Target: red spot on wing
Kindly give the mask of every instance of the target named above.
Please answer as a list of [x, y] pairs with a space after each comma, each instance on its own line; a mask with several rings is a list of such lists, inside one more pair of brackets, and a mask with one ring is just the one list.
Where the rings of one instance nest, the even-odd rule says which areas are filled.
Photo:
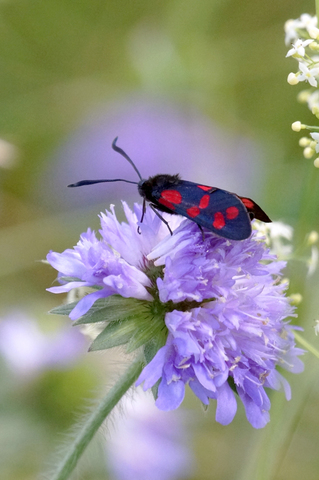
[[242, 198], [241, 196], [241, 200], [246, 207], [249, 208], [253, 208], [254, 206], [254, 202], [251, 200], [247, 198]]
[[237, 207], [233, 206], [232, 207], [228, 207], [226, 210], [226, 218], [230, 220], [234, 219], [239, 215], [239, 211]]
[[212, 190], [213, 187], [200, 185], [196, 185], [199, 186], [197, 187], [205, 191], [209, 191]]
[[200, 209], [198, 207], [194, 206], [195, 207], [191, 207], [186, 210], [186, 213], [192, 218], [193, 218], [199, 215], [200, 213]]
[[223, 212], [216, 212], [214, 216], [214, 218], [213, 227], [217, 229], [222, 229], [225, 225], [225, 219], [223, 214], [221, 213]]
[[161, 192], [161, 198], [171, 203], [176, 204], [180, 204], [182, 201], [182, 196], [180, 192], [176, 190], [165, 190]]
[[203, 196], [200, 201], [199, 206], [200, 209], [203, 209], [207, 207], [209, 203], [210, 197], [211, 196], [207, 194]]
[[209, 203], [210, 197], [210, 195], [206, 194], [201, 199], [198, 207], [196, 206], [191, 207], [186, 210], [187, 214], [192, 218], [193, 218], [197, 217], [200, 213], [200, 209], [203, 209], [207, 207]]
[[172, 203], [168, 201], [163, 198], [159, 198], [158, 202], [168, 208], [172, 210], [176, 209], [175, 208], [175, 207]]

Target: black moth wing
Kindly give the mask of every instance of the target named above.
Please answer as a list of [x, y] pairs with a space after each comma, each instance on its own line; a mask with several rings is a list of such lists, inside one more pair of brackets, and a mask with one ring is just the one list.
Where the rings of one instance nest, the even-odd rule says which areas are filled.
[[268, 223], [272, 222], [271, 220], [258, 204], [251, 199], [247, 197], [243, 197], [236, 195], [244, 204], [249, 214], [251, 219], [257, 219], [263, 222]]
[[178, 175], [174, 176], [168, 175], [158, 175], [147, 180], [141, 181], [139, 185], [139, 193], [147, 200], [151, 202], [156, 209], [173, 214], [178, 214], [184, 216], [222, 237], [235, 240], [242, 240], [249, 237], [251, 233], [251, 228], [250, 217], [244, 204], [238, 196], [227, 191], [182, 180]]

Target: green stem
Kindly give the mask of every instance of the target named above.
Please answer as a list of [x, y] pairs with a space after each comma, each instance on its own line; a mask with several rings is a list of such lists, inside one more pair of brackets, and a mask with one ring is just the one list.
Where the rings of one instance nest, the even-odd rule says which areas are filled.
[[317, 126], [311, 126], [305, 125], [304, 128], [305, 129], [313, 131], [319, 131], [319, 127]]
[[296, 332], [294, 330], [294, 335], [297, 341], [311, 353], [318, 358], [319, 358], [319, 351], [311, 344], [300, 335]]
[[315, 0], [316, 12], [316, 16], [319, 17], [319, 0]]
[[85, 449], [107, 416], [112, 410], [127, 391], [133, 384], [136, 381], [142, 370], [144, 365], [144, 360], [140, 357], [133, 362], [117, 382], [103, 399], [96, 410], [91, 414], [84, 425], [59, 466], [57, 471], [51, 480], [64, 480], [68, 479]]

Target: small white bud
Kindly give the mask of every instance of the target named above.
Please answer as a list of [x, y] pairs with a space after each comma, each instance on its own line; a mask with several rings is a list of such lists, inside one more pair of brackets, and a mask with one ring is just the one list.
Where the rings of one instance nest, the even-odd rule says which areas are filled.
[[294, 305], [296, 305], [300, 304], [303, 298], [301, 294], [299, 293], [294, 293], [296, 294], [292, 294], [288, 297], [290, 297], [291, 301]]
[[311, 142], [307, 145], [312, 149], [315, 150], [317, 145], [317, 142], [315, 141], [309, 141]]
[[318, 157], [313, 161], [315, 162], [313, 162], [315, 167], [318, 168], [319, 168], [319, 157]]
[[287, 31], [294, 26], [295, 22], [296, 21], [292, 19], [288, 19], [285, 23], [284, 26], [284, 30]]
[[316, 151], [309, 147], [306, 147], [303, 152], [303, 154], [306, 159], [311, 159], [314, 154], [315, 152]]
[[294, 122], [291, 126], [292, 130], [296, 132], [298, 132], [303, 128], [305, 127], [301, 124], [301, 122], [299, 121]]
[[317, 42], [313, 42], [309, 45], [309, 49], [315, 52], [318, 52], [319, 50], [319, 44]]
[[299, 92], [297, 96], [297, 100], [301, 103], [305, 103], [307, 102], [310, 95], [311, 95], [311, 91], [309, 90], [303, 90]]
[[319, 34], [319, 29], [313, 26], [314, 27], [310, 27], [307, 29], [310, 37], [313, 39], [317, 39]]
[[291, 74], [290, 72], [287, 78], [287, 82], [291, 85], [295, 85], [299, 83], [299, 81], [298, 77], [295, 73], [291, 72]]
[[[311, 141], [308, 137], [303, 137], [299, 139], [299, 146], [301, 147], [305, 147], [309, 146], [312, 142]], [[315, 144], [316, 146], [316, 141]]]
[[307, 240], [308, 245], [312, 245], [318, 242], [319, 238], [319, 235], [317, 231], [314, 230], [309, 233]]

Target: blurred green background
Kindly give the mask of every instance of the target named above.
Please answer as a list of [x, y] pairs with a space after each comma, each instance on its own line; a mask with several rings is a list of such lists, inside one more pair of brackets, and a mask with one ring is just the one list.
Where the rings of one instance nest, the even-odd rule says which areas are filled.
[[[319, 229], [319, 173], [310, 160], [303, 159], [297, 136], [290, 128], [292, 121], [314, 124], [312, 114], [295, 100], [300, 87], [288, 86], [286, 79], [289, 71], [296, 71], [297, 63], [285, 57], [283, 23], [306, 12], [314, 15], [315, 2], [286, 0], [275, 2], [221, 0], [177, 0], [145, 1], [72, 0], [18, 1], [3, 0], [0, 4], [0, 138], [10, 143], [0, 144], [0, 293], [2, 318], [18, 310], [33, 319], [44, 332], [56, 331], [68, 324], [45, 313], [63, 300], [45, 291], [53, 282], [55, 274], [51, 268], [41, 263], [50, 249], [61, 251], [74, 245], [86, 227], [98, 228], [97, 213], [123, 197], [131, 203], [139, 199], [134, 187], [96, 187], [96, 195], [87, 189], [67, 190], [67, 184], [90, 176], [112, 178], [118, 170], [124, 178], [135, 179], [131, 170], [110, 148], [111, 140], [119, 134], [119, 143], [136, 162], [144, 176], [159, 173], [166, 158], [171, 173], [179, 173], [188, 180], [200, 181], [253, 197], [274, 220], [283, 220], [295, 227], [296, 246], [310, 230]], [[283, 394], [273, 395], [270, 424], [262, 431], [255, 431], [246, 420], [242, 407], [230, 427], [223, 427], [215, 422], [213, 405], [205, 415], [191, 395], [185, 402], [192, 416], [190, 434], [197, 462], [193, 479], [317, 479], [319, 470], [318, 361], [306, 354], [306, 373], [289, 379], [293, 393], [292, 402], [286, 403]], [[79, 412], [84, 411], [89, 399], [97, 396], [110, 381], [112, 355], [89, 354], [64, 369], [46, 369], [28, 379], [20, 377], [3, 359], [1, 365], [0, 414], [0, 476], [4, 479], [33, 479], [45, 469], [63, 433], [75, 422]], [[307, 280], [304, 265], [294, 263], [287, 273], [291, 280], [291, 292], [301, 292], [305, 299], [299, 308], [299, 324], [305, 328], [305, 337], [319, 346], [312, 329], [318, 314], [318, 273]], [[75, 473], [85, 480], [109, 479], [99, 436]]]

